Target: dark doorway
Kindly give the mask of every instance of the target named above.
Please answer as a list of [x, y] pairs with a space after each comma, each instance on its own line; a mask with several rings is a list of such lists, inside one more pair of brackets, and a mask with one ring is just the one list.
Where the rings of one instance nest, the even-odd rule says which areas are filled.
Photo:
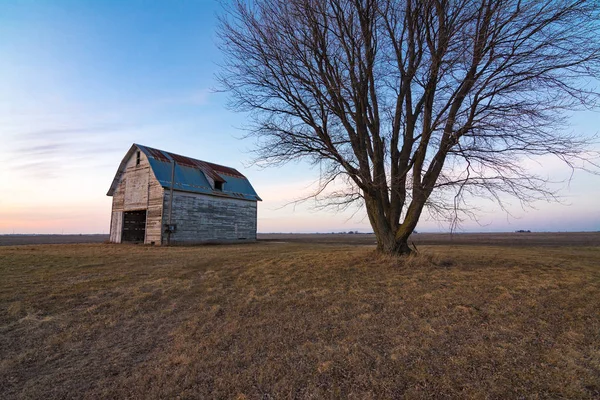
[[123, 230], [122, 241], [125, 242], [130, 242], [143, 243], [145, 238], [146, 214], [146, 210], [142, 210], [140, 211], [132, 211], [124, 212]]

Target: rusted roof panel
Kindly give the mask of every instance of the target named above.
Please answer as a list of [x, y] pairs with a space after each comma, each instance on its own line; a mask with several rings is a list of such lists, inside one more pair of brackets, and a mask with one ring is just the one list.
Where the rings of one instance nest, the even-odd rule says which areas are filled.
[[238, 171], [236, 169], [220, 165], [207, 162], [206, 162], [212, 169], [219, 173], [220, 173], [237, 177], [244, 178], [246, 177], [243, 175]]
[[147, 151], [149, 157], [152, 157], [160, 161], [170, 162], [171, 161], [161, 150], [145, 147]]
[[201, 166], [200, 162], [197, 160], [192, 159], [188, 157], [182, 156], [175, 154], [171, 153], [167, 153], [177, 163], [184, 166], [195, 168], [200, 168]]
[[[163, 187], [167, 188], [171, 187], [171, 173], [174, 160], [175, 164], [175, 175], [174, 190], [180, 190], [213, 195], [221, 197], [239, 198], [249, 200], [257, 201], [261, 200], [246, 177], [233, 168], [203, 161], [136, 144], [133, 146], [138, 148], [147, 155], [154, 174]], [[207, 178], [217, 182], [223, 182], [223, 190], [215, 190]]]
[[148, 155], [151, 156], [160, 161], [169, 161], [174, 160], [177, 164], [193, 168], [201, 169], [208, 177], [215, 181], [222, 182], [227, 182], [218, 174], [221, 173], [232, 176], [245, 177], [236, 170], [232, 168], [187, 157], [172, 153], [156, 149], [143, 146], [148, 151]]
[[177, 164], [183, 166], [198, 169], [205, 173], [206, 176], [209, 177], [215, 181], [223, 181], [221, 177], [216, 174], [205, 162], [187, 157], [172, 153], [167, 153]]

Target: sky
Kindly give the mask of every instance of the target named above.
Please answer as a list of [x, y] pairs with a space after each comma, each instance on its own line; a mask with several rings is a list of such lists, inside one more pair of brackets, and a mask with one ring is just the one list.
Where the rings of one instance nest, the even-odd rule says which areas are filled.
[[[247, 116], [227, 110], [227, 94], [215, 91], [218, 86], [215, 77], [221, 56], [216, 44], [216, 26], [220, 3], [211, 0], [147, 1], [21, 1], [1, 0], [0, 5], [0, 192], [0, 234], [51, 233], [108, 233], [112, 200], [106, 194], [121, 160], [133, 142], [200, 159], [234, 167], [246, 175], [264, 201], [258, 204], [258, 232], [304, 232], [371, 231], [365, 212], [354, 209], [341, 213], [315, 209], [311, 202], [294, 206], [286, 204], [309, 193], [319, 173], [302, 162], [278, 168], [262, 168], [252, 165], [252, 142], [241, 138]], [[600, 231], [600, 177], [582, 172], [574, 173], [555, 160], [544, 157], [531, 163], [531, 168], [559, 182], [562, 203], [540, 203], [524, 208], [514, 200], [505, 212], [491, 203], [476, 200], [475, 205], [482, 208], [477, 221], [464, 221], [462, 231], [510, 231], [521, 229], [540, 231]], [[600, 115], [591, 111], [572, 115], [572, 130], [591, 135], [600, 129]], [[424, 216], [417, 229], [421, 231], [448, 231], [450, 225]]]

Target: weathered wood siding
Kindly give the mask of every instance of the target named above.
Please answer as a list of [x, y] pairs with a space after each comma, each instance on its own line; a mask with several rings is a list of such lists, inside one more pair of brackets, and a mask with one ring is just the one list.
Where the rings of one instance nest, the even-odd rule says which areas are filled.
[[145, 209], [148, 204], [148, 184], [150, 172], [149, 166], [142, 167], [140, 162], [140, 166], [126, 170], [124, 200], [124, 206], [126, 210], [136, 210]]
[[[195, 243], [215, 241], [230, 241], [247, 240], [252, 241], [256, 240], [257, 202], [175, 191], [172, 212], [172, 223], [177, 225], [177, 231], [171, 235], [171, 243]], [[169, 190], [165, 188], [163, 222], [168, 224], [168, 218], [170, 195]], [[166, 243], [166, 233], [163, 238], [163, 243]]]
[[110, 242], [119, 243], [121, 242], [123, 211], [142, 210], [147, 210], [146, 230], [145, 243], [150, 243], [161, 244], [163, 189], [152, 172], [147, 157], [140, 151], [140, 163], [136, 166], [136, 153], [135, 151], [126, 164], [125, 172], [121, 176], [117, 187], [113, 195], [113, 199], [111, 223]]
[[110, 235], [109, 240], [113, 243], [121, 243], [122, 231], [123, 215], [123, 211], [115, 211], [113, 210], [111, 218]]

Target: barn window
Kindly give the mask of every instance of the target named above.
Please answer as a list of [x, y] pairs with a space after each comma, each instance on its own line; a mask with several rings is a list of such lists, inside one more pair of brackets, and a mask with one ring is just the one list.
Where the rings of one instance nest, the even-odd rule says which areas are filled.
[[136, 154], [136, 166], [139, 166], [140, 164], [140, 151], [137, 151]]
[[217, 190], [222, 191], [223, 189], [223, 182], [217, 181], [215, 181], [215, 190]]

